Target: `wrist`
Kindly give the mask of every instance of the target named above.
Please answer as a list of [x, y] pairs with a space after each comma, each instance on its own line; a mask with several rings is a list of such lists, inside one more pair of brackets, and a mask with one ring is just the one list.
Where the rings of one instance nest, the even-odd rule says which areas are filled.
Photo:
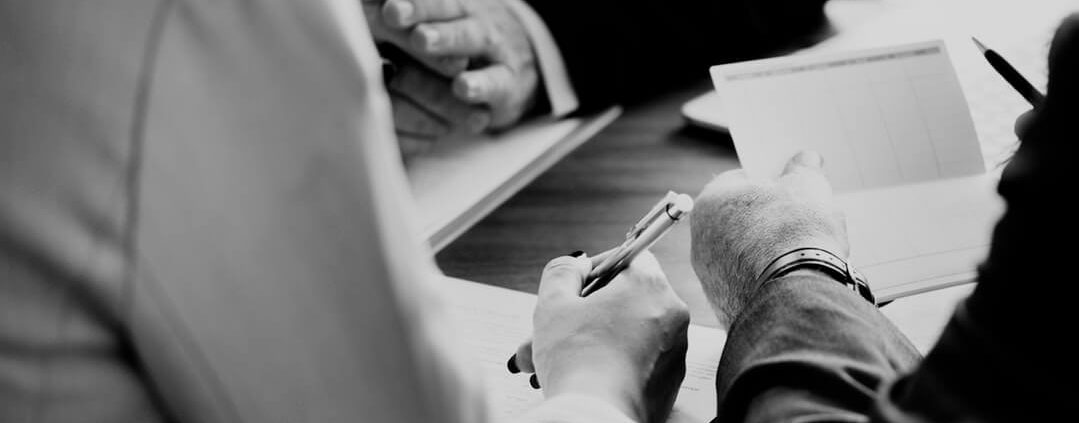
[[795, 273], [813, 272], [829, 278], [841, 284], [866, 300], [870, 303], [876, 305], [876, 298], [872, 293], [866, 279], [850, 265], [846, 257], [842, 257], [831, 251], [816, 247], [803, 247], [794, 249], [776, 257], [759, 276], [756, 282], [758, 288], [776, 279]]
[[[616, 361], [606, 360], [596, 360], [587, 365], [576, 366], [572, 369], [556, 370], [549, 375], [544, 385], [544, 395], [548, 398], [569, 394], [592, 397], [609, 404], [636, 421], [646, 421], [645, 401], [643, 397], [644, 385], [643, 381], [635, 377], [636, 373], [627, 365], [619, 365]], [[583, 364], [589, 360], [581, 360]]]

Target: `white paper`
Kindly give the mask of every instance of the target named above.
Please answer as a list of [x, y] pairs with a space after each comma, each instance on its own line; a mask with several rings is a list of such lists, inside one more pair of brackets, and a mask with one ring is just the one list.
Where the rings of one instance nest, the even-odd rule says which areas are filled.
[[826, 172], [836, 191], [841, 192], [976, 174], [984, 171], [982, 155], [965, 100], [942, 41], [851, 52], [799, 55], [712, 67], [712, 72], [717, 91], [721, 94], [741, 164], [752, 176], [773, 177], [779, 175], [788, 159], [800, 150], [814, 150], [822, 154], [827, 164]]
[[540, 174], [616, 118], [621, 110], [613, 108], [593, 116], [558, 120], [542, 120], [524, 123], [504, 133], [466, 138], [441, 140], [430, 150], [411, 159], [406, 166], [409, 181], [427, 234], [435, 251], [439, 250]]
[[[532, 314], [537, 298], [533, 295], [448, 277], [445, 282], [450, 285], [444, 291], [458, 330], [469, 354], [480, 369], [486, 385], [488, 404], [495, 422], [507, 422], [543, 401], [543, 393], [530, 387], [527, 374], [509, 374], [505, 363], [523, 341], [532, 336]], [[670, 422], [708, 422], [716, 415], [715, 373], [726, 337], [725, 331], [691, 324], [689, 331], [689, 348], [686, 361], [687, 373], [679, 393]]]
[[743, 168], [753, 176], [776, 177], [790, 157], [800, 150], [815, 150], [824, 156], [825, 171], [837, 193], [836, 201], [845, 214], [851, 248], [851, 262], [866, 276], [879, 299], [886, 300], [974, 280], [976, 267], [988, 251], [993, 225], [1003, 208], [994, 188], [998, 180], [997, 171], [985, 172], [984, 160], [960, 85], [942, 42], [936, 41], [865, 50], [802, 55], [713, 67], [713, 77], [730, 120], [731, 132]]

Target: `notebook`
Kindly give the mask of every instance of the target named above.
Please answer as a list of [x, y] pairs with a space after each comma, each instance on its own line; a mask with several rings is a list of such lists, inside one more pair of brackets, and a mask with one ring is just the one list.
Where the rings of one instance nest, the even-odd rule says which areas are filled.
[[[449, 306], [450, 315], [459, 330], [465, 353], [472, 358], [484, 379], [491, 419], [496, 422], [508, 422], [543, 401], [542, 392], [531, 388], [526, 375], [508, 373], [505, 362], [522, 342], [532, 336], [532, 315], [537, 296], [454, 278], [446, 278], [443, 292]], [[686, 361], [687, 371], [669, 422], [703, 422], [712, 420], [716, 412], [715, 374], [727, 333], [718, 329], [691, 324], [688, 332], [689, 348]]]
[[542, 119], [524, 123], [507, 132], [476, 137], [441, 140], [430, 150], [410, 160], [406, 165], [406, 172], [417, 204], [424, 230], [433, 249], [440, 250], [550, 167], [613, 121], [621, 112], [620, 108], [614, 107], [590, 116], [569, 118], [558, 120]]
[[997, 171], [988, 171], [964, 95], [943, 41], [935, 40], [863, 50], [798, 55], [712, 67], [712, 74], [742, 167], [752, 176], [768, 178], [777, 177], [788, 159], [800, 150], [815, 150], [824, 156], [825, 171], [837, 195], [837, 203], [846, 216], [853, 264], [865, 274], [878, 298], [884, 301], [915, 293], [972, 281], [977, 264], [986, 255], [993, 225], [1003, 208], [993, 191]]

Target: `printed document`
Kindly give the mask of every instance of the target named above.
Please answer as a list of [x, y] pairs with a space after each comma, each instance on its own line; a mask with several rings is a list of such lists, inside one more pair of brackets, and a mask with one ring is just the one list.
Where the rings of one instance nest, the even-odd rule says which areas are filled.
[[712, 67], [712, 74], [742, 167], [752, 176], [775, 177], [798, 150], [814, 150], [822, 154], [826, 173], [837, 194], [837, 201], [847, 217], [852, 263], [866, 275], [879, 299], [885, 300], [974, 280], [975, 265], [986, 255], [993, 224], [1003, 208], [994, 191], [998, 170], [986, 171], [985, 162], [962, 90], [943, 42], [934, 41], [865, 50], [798, 55]]
[[[509, 374], [505, 364], [521, 343], [532, 336], [532, 315], [537, 296], [454, 278], [446, 278], [445, 283], [449, 285], [443, 291], [456, 325], [461, 332], [466, 351], [481, 371], [486, 385], [488, 402], [494, 422], [508, 422], [543, 401], [542, 392], [531, 388], [526, 374]], [[674, 411], [668, 422], [710, 422], [716, 411], [715, 374], [726, 336], [724, 331], [691, 323], [689, 331], [689, 348], [686, 361], [687, 371], [676, 402]]]

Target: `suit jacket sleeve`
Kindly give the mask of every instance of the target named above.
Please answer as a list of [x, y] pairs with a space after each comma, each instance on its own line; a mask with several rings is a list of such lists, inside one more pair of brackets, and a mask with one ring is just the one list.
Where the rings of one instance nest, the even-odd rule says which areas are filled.
[[1073, 15], [1057, 32], [1050, 54], [1050, 82], [1046, 101], [1038, 109], [1022, 137], [1022, 144], [1004, 171], [998, 189], [1008, 208], [994, 230], [990, 255], [979, 271], [979, 284], [970, 298], [960, 305], [934, 348], [916, 372], [894, 384], [881, 402], [881, 414], [886, 417], [917, 416], [935, 421], [1056, 421], [1073, 414], [1079, 368], [1074, 349], [1065, 346], [1076, 329], [1075, 301], [1079, 293], [1079, 285], [1075, 284], [1074, 242], [1079, 226], [1074, 208], [1063, 206], [1061, 197], [1074, 196], [1076, 179], [1074, 167], [1079, 133], [1074, 119], [1079, 111], [1079, 81], [1073, 77], [1079, 73], [1079, 15]]
[[729, 61], [758, 57], [776, 49], [821, 26], [824, 22], [823, 6], [826, 0], [719, 0], [715, 1], [683, 0], [658, 2], [639, 0], [601, 0], [582, 2], [539, 0], [528, 0], [529, 4], [543, 19], [554, 36], [564, 58], [582, 109], [586, 111], [614, 103], [644, 99], [675, 86], [705, 78], [709, 66]]

